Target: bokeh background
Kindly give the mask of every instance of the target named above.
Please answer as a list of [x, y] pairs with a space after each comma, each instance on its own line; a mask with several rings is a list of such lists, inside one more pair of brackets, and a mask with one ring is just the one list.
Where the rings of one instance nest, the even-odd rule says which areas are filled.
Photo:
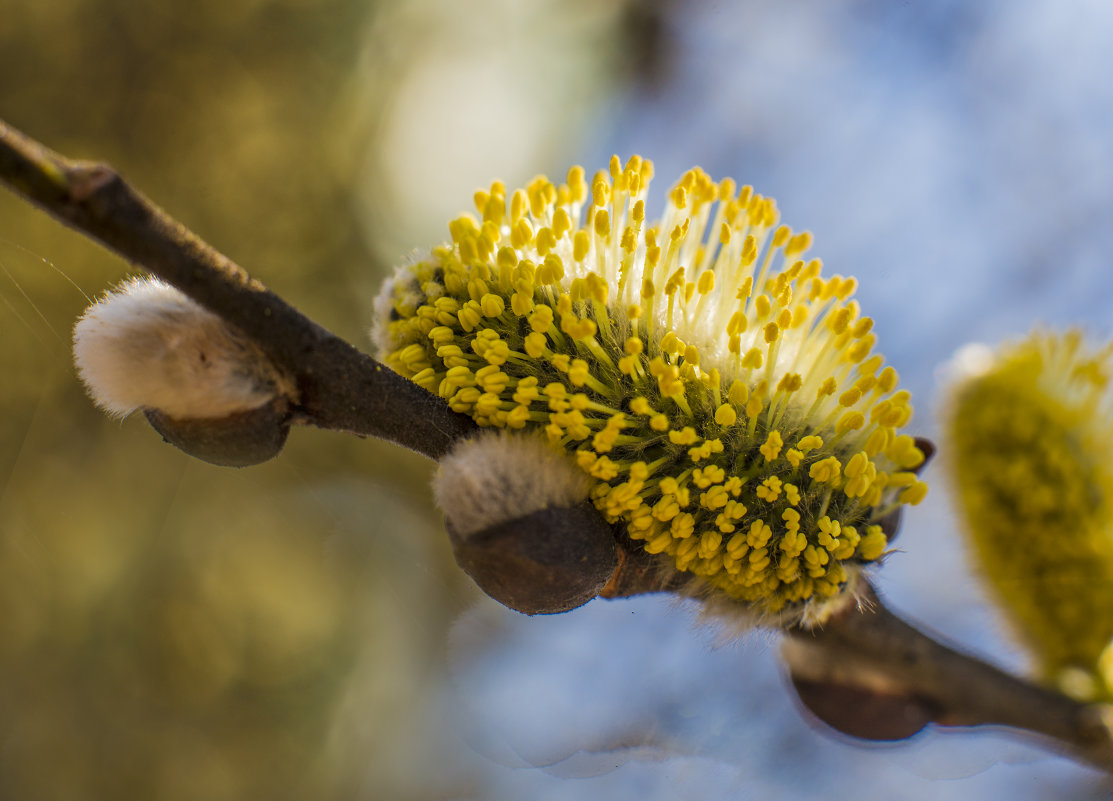
[[[946, 360], [965, 341], [1001, 342], [1039, 323], [1112, 334], [1113, 269], [1113, 8], [1100, 0], [814, 0], [732, 3], [709, 0], [394, 0], [193, 0], [40, 0], [7, 3], [0, 14], [0, 116], [68, 155], [108, 160], [163, 206], [315, 319], [364, 348], [375, 287], [394, 262], [445, 237], [447, 221], [496, 176], [510, 184], [639, 151], [657, 162], [656, 196], [693, 163], [777, 197], [786, 223], [815, 232], [815, 251], [833, 271], [856, 275], [884, 351], [918, 400], [917, 433], [934, 434]], [[455, 568], [426, 486], [431, 464], [378, 442], [300, 429], [276, 461], [243, 471], [207, 467], [168, 447], [139, 419], [115, 423], [94, 410], [74, 378], [68, 332], [87, 301], [131, 269], [8, 194], [0, 192], [0, 798], [293, 799], [875, 798], [1110, 799], [1113, 786], [1099, 774], [998, 732], [929, 732], [906, 744], [868, 749], [812, 728], [797, 712], [776, 664], [776, 638], [760, 633], [727, 642], [683, 604], [657, 598], [595, 603], [566, 615], [528, 620], [483, 598]], [[996, 661], [1022, 671], [1025, 663], [967, 566], [938, 468], [931, 497], [907, 518], [898, 553], [881, 571], [880, 586], [897, 608]]]

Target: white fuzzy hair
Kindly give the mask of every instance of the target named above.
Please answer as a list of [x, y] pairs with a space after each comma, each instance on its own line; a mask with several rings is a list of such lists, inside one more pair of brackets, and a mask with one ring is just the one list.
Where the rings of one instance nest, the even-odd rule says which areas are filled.
[[727, 597], [696, 580], [685, 589], [686, 594], [703, 600], [698, 622], [716, 631], [718, 644], [727, 644], [748, 635], [755, 629], [775, 630], [798, 624], [807, 629], [820, 628], [834, 615], [850, 606], [867, 607], [861, 566], [846, 563], [848, 578], [845, 591], [832, 598], [809, 600], [801, 606], [794, 606], [776, 613], [761, 612], [748, 604]]
[[140, 408], [156, 409], [175, 419], [219, 418], [258, 407], [292, 387], [255, 344], [175, 288], [157, 279], [133, 278], [91, 305], [74, 326], [74, 357], [79, 374], [96, 404], [112, 416], [123, 417]]
[[465, 536], [491, 526], [521, 517], [544, 508], [574, 505], [586, 500], [592, 482], [567, 453], [555, 449], [537, 435], [488, 430], [458, 444], [450, 454], [442, 459], [433, 480], [433, 490], [436, 501], [458, 534]]
[[398, 286], [413, 285], [402, 297], [415, 307], [426, 300], [426, 295], [419, 291], [414, 272], [414, 266], [421, 261], [432, 257], [429, 252], [414, 251], [403, 264], [397, 267], [392, 275], [384, 281], [373, 303], [374, 316], [370, 334], [376, 357], [381, 359], [404, 343], [391, 336], [390, 325], [391, 314], [398, 299]]

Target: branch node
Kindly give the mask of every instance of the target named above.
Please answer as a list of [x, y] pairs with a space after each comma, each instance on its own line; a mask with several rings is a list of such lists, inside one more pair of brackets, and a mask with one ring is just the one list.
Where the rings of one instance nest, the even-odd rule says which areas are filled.
[[121, 180], [116, 172], [106, 164], [94, 162], [76, 162], [69, 166], [65, 172], [71, 197], [75, 203], [86, 203], [93, 196], [114, 181]]

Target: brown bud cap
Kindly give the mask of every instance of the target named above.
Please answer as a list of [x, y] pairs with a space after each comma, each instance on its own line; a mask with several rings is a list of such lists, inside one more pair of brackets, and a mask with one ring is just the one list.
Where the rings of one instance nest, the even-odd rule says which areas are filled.
[[[905, 637], [910, 628], [886, 610], [867, 581], [862, 581], [857, 591], [858, 603], [846, 606], [819, 628], [808, 630], [797, 628], [788, 630], [781, 646], [781, 655], [801, 704], [808, 713], [839, 732], [865, 740], [890, 741], [906, 739], [921, 731], [929, 722], [942, 720], [943, 710], [937, 700], [925, 697], [912, 688], [905, 678], [877, 661], [880, 652], [888, 658], [893, 653], [901, 654], [904, 663], [909, 666], [923, 655], [907, 651]], [[877, 652], [862, 648], [860, 636], [863, 631], [872, 632], [873, 639], [884, 643]]]
[[546, 508], [461, 536], [447, 520], [446, 525], [458, 564], [486, 594], [503, 604], [525, 614], [555, 614], [581, 606], [596, 596], [614, 574], [618, 562], [613, 531], [589, 502], [574, 506]]
[[287, 398], [279, 396], [259, 407], [218, 418], [190, 419], [174, 419], [155, 409], [144, 409], [146, 419], [165, 441], [194, 457], [218, 466], [243, 467], [263, 463], [279, 454], [285, 442], [291, 424]]
[[875, 741], [895, 741], [909, 738], [921, 731], [934, 717], [931, 706], [916, 697], [830, 681], [814, 681], [791, 674], [790, 678], [799, 700], [805, 709], [820, 721], [840, 732], [857, 738]]

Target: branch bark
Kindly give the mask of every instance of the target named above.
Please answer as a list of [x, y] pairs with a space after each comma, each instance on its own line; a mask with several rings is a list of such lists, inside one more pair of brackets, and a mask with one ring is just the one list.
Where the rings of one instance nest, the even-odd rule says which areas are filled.
[[[131, 187], [107, 165], [66, 159], [0, 121], [0, 179], [14, 192], [139, 267], [162, 278], [254, 339], [274, 362], [296, 378], [299, 394], [296, 421], [385, 439], [438, 459], [458, 440], [478, 430], [470, 418], [453, 412], [439, 399], [384, 367], [304, 316]], [[946, 726], [1002, 725], [1040, 735], [1079, 758], [1113, 773], [1113, 712], [1106, 706], [1084, 704], [1007, 674], [975, 658], [959, 653], [894, 616], [868, 588], [864, 603], [840, 613], [819, 629], [789, 629], [787, 659], [799, 683], [886, 693], [915, 706], [924, 719]], [[623, 597], [652, 592], [685, 592], [674, 571], [661, 571], [634, 543], [618, 538], [618, 568], [600, 593], [601, 597]]]
[[1080, 703], [1059, 693], [1018, 678], [980, 660], [950, 647], [894, 615], [866, 583], [858, 605], [851, 605], [818, 629], [789, 629], [784, 653], [794, 680], [827, 686], [871, 689], [915, 709], [914, 714], [923, 714], [923, 723], [957, 727], [995, 725], [1028, 731], [1107, 771], [1113, 771], [1113, 710], [1104, 705]]
[[0, 121], [0, 179], [15, 193], [144, 270], [157, 275], [255, 340], [275, 363], [296, 378], [299, 405], [293, 410], [295, 421], [389, 440], [435, 459], [444, 455], [456, 440], [477, 430], [470, 417], [453, 412], [440, 400], [311, 321], [130, 186], [108, 165], [65, 158]]
[[[851, 603], [819, 627], [794, 626], [786, 630], [782, 653], [801, 701], [825, 723], [859, 738], [877, 740], [905, 739], [929, 723], [949, 727], [1003, 726], [1037, 735], [1046, 746], [1066, 753], [1113, 774], [1113, 708], [1102, 704], [1086, 704], [1003, 671], [971, 655], [960, 652], [892, 613], [867, 580], [862, 581], [857, 603]], [[614, 599], [652, 593], [685, 593], [685, 584], [677, 582], [677, 572], [656, 570], [650, 557], [620, 542], [619, 569], [600, 596]], [[887, 717], [883, 720], [868, 718], [876, 708]]]

